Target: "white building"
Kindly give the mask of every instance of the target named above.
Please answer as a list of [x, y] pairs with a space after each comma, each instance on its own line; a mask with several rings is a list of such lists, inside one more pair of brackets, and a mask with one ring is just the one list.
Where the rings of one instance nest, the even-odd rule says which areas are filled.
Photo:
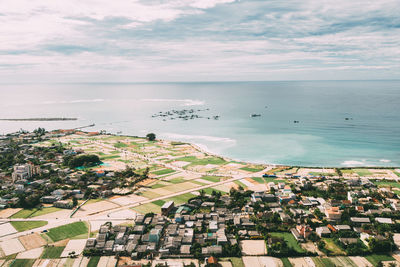
[[18, 165], [14, 165], [14, 170], [12, 174], [13, 183], [14, 182], [18, 180], [31, 178], [33, 175], [41, 173], [40, 172], [40, 168], [39, 166], [35, 166], [32, 164], [16, 164]]

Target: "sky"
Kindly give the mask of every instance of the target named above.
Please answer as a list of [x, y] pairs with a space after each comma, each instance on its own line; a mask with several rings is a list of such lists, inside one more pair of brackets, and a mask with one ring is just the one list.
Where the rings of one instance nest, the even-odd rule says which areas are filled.
[[263, 0], [112, 0], [0, 0], [0, 83], [27, 82], [138, 82], [193, 81], [310, 80], [341, 80], [400, 79], [400, 0], [394, 0], [298, 0], [279, 1]]

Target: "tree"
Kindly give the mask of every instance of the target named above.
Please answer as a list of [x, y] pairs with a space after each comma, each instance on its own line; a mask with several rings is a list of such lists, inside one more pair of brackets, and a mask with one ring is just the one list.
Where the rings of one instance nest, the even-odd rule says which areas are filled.
[[148, 133], [146, 136], [149, 141], [155, 141], [156, 139], [156, 135], [153, 133]]
[[73, 201], [73, 205], [74, 207], [78, 205], [78, 201], [76, 197], [73, 197], [72, 200]]

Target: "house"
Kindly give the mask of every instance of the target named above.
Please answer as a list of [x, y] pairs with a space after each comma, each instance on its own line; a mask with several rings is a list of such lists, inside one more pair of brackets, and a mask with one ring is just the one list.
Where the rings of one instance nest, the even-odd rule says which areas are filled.
[[337, 207], [333, 207], [329, 208], [326, 208], [325, 210], [325, 214], [329, 221], [330, 220], [339, 220], [341, 219], [342, 211]]
[[297, 241], [302, 242], [304, 242], [312, 232], [312, 230], [309, 226], [305, 225], [297, 225], [296, 228], [292, 228], [291, 231], [291, 232]]
[[53, 203], [54, 207], [67, 209], [71, 209], [73, 206], [73, 205], [72, 201], [66, 200], [60, 200]]
[[361, 225], [360, 224], [370, 223], [370, 219], [368, 217], [362, 218], [364, 217], [351, 217], [350, 220], [352, 222], [355, 224]]
[[336, 226], [332, 226], [334, 227], [336, 231], [350, 231], [351, 229], [352, 228], [348, 225], [334, 225]]
[[174, 203], [173, 201], [169, 201], [165, 203], [164, 203], [162, 207], [161, 206], [161, 211], [162, 215], [167, 216], [174, 207]]
[[159, 229], [151, 229], [150, 231], [149, 238], [149, 242], [153, 242], [158, 244], [160, 238], [161, 232], [161, 230]]
[[203, 247], [202, 250], [202, 254], [205, 255], [218, 255], [222, 254], [222, 246], [217, 245], [215, 246], [211, 246]]
[[322, 227], [317, 227], [316, 230], [316, 234], [320, 237], [325, 237], [330, 235], [331, 234], [331, 230], [328, 227], [324, 226]]
[[191, 249], [191, 245], [182, 245], [180, 248], [180, 254], [189, 255], [191, 254], [190, 249]]
[[393, 224], [393, 222], [391, 218], [387, 218], [377, 217], [375, 219], [376, 222], [381, 223], [389, 224]]

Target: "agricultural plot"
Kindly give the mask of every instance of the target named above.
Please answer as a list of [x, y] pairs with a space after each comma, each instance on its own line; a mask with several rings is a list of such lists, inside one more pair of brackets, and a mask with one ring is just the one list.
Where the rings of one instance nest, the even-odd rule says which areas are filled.
[[42, 255], [41, 256], [42, 259], [55, 259], [60, 257], [61, 255], [61, 254], [65, 248], [64, 246], [48, 246], [50, 247], [45, 247]]
[[89, 233], [88, 232], [88, 228], [85, 222], [76, 222], [70, 224], [64, 225], [54, 228], [50, 229], [47, 235], [51, 240], [55, 242], [80, 235]]
[[259, 172], [263, 170], [265, 168], [261, 166], [257, 167], [243, 167], [239, 169], [242, 170], [249, 172]]
[[21, 210], [21, 208], [6, 208], [8, 209], [1, 210], [0, 213], [0, 219], [3, 219], [11, 217], [13, 215]]
[[0, 236], [16, 233], [17, 231], [13, 226], [11, 223], [3, 223], [1, 224], [0, 225]]
[[215, 176], [204, 176], [202, 177], [201, 178], [201, 179], [209, 181], [214, 183], [219, 182], [221, 181], [221, 177]]
[[24, 246], [21, 243], [18, 239], [10, 239], [12, 240], [8, 240], [5, 242], [0, 243], [0, 246], [5, 255], [6, 256], [7, 256], [21, 252], [25, 250]]
[[87, 265], [87, 267], [97, 267], [99, 262], [100, 258], [99, 256], [93, 256], [95, 257], [91, 257]]
[[85, 248], [86, 240], [86, 239], [83, 239], [79, 240], [70, 240], [61, 254], [61, 257], [68, 257], [69, 255], [69, 253], [75, 252], [75, 255], [80, 255], [84, 249]]
[[395, 261], [395, 259], [391, 256], [384, 254], [373, 254], [365, 257], [373, 266], [377, 266], [380, 261]]
[[19, 237], [19, 240], [26, 250], [30, 250], [32, 249], [41, 247], [47, 244], [46, 240], [43, 239], [39, 234], [36, 233], [32, 234], [26, 235]]
[[161, 211], [161, 206], [151, 203], [146, 203], [146, 204], [131, 208], [133, 209], [133, 210], [138, 212], [142, 214], [153, 213], [160, 213]]
[[240, 246], [242, 250], [242, 254], [245, 255], [253, 255], [251, 256], [258, 255], [266, 255], [267, 253], [266, 245], [264, 240], [243, 240], [240, 242]]
[[42, 254], [44, 249], [43, 247], [39, 247], [34, 249], [25, 251], [20, 253], [15, 257], [18, 259], [35, 259], [39, 258]]
[[353, 172], [357, 173], [358, 175], [362, 177], [365, 176], [370, 176], [372, 175], [372, 171], [371, 173], [368, 169], [353, 169]]
[[10, 267], [29, 267], [33, 266], [34, 262], [35, 264], [35, 259], [15, 259], [10, 265]]
[[329, 258], [334, 265], [335, 266], [341, 266], [358, 267], [358, 265], [348, 257], [342, 256], [338, 257], [331, 257]]
[[190, 164], [184, 167], [186, 167], [198, 165], [206, 165], [210, 164], [217, 165], [222, 165], [227, 163], [224, 159], [217, 157], [212, 157], [198, 158], [194, 156], [185, 156], [187, 157], [178, 158], [177, 161], [181, 161], [190, 162]]
[[[29, 230], [47, 225], [49, 223], [46, 221], [12, 221], [11, 224], [18, 232]], [[0, 226], [1, 228], [1, 224]]]
[[325, 241], [326, 245], [326, 247], [324, 247], [332, 253], [330, 255], [338, 256], [345, 255], [345, 252], [339, 247], [334, 243], [333, 239], [329, 238], [324, 238], [323, 241]]
[[325, 258], [316, 257], [312, 258], [312, 259], [316, 267], [335, 267], [335, 263], [334, 265], [331, 260], [329, 258]]
[[175, 170], [169, 169], [164, 169], [156, 171], [151, 172], [151, 173], [156, 175], [159, 176], [169, 174], [175, 172]]
[[300, 253], [302, 253], [306, 252], [298, 243], [291, 233], [283, 232], [272, 232], [271, 235], [276, 237], [283, 238], [288, 244], [288, 246]]
[[166, 202], [169, 201], [174, 201], [175, 205], [179, 205], [185, 203], [190, 199], [195, 197], [196, 196], [191, 193], [188, 193], [184, 194], [172, 197], [165, 200]]

